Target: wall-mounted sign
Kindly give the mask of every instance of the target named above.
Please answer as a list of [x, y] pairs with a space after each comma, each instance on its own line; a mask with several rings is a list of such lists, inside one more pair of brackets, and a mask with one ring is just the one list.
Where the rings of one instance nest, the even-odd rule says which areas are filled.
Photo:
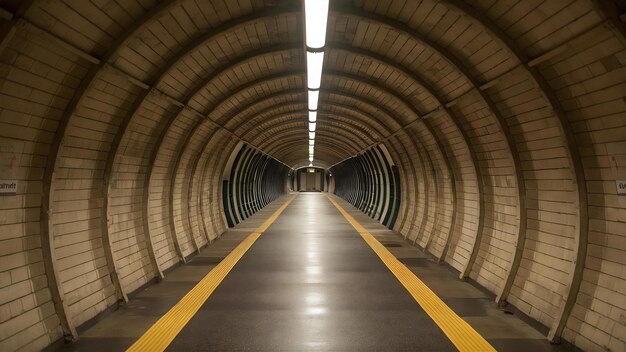
[[626, 180], [617, 180], [616, 183], [617, 190], [617, 194], [622, 195], [626, 195]]
[[19, 177], [17, 172], [21, 154], [23, 149], [23, 142], [14, 140], [2, 140], [0, 143], [0, 196], [14, 196], [17, 194], [18, 182]]
[[13, 196], [17, 194], [17, 181], [15, 180], [0, 180], [0, 196]]

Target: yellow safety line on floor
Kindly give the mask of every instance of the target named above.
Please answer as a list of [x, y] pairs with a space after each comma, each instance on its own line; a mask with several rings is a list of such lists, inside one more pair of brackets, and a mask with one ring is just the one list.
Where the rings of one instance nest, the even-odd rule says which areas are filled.
[[127, 351], [137, 352], [142, 351], [148, 352], [161, 351], [165, 350], [178, 334], [197, 312], [239, 260], [261, 235], [278, 217], [293, 200], [296, 196], [292, 196], [260, 226], [249, 235], [227, 256], [214, 268], [192, 289], [172, 308], [144, 333]]
[[422, 308], [439, 327], [456, 347], [460, 352], [496, 351], [485, 339], [451, 309], [422, 281], [418, 278], [357, 221], [334, 200], [329, 195], [328, 198], [333, 204], [356, 230], [407, 290]]

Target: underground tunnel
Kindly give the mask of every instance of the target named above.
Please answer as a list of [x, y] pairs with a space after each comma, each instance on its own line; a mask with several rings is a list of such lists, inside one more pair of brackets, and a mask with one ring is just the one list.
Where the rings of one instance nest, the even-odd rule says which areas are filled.
[[312, 350], [553, 351], [626, 351], [626, 4], [615, 0], [1, 0], [0, 13], [0, 351]]

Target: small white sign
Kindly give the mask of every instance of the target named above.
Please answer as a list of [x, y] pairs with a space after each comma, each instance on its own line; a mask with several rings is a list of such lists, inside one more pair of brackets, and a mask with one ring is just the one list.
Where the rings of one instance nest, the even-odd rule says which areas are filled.
[[0, 180], [0, 196], [13, 196], [17, 194], [17, 181], [15, 180]]
[[626, 180], [617, 180], [616, 183], [617, 190], [617, 194], [622, 195], [626, 195]]

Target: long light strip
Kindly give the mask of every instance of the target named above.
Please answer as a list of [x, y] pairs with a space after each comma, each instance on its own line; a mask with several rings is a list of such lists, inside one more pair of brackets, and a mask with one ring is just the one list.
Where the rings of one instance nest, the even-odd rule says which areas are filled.
[[307, 84], [309, 89], [319, 89], [321, 84], [321, 80], [322, 70], [323, 66], [324, 52], [313, 52], [307, 51]]
[[329, 0], [305, 0], [305, 9], [306, 43], [307, 47], [315, 49], [321, 49], [325, 45], [327, 22], [328, 16]]
[[319, 98], [324, 58], [324, 48], [326, 39], [329, 5], [329, 0], [305, 0], [305, 24], [307, 72], [308, 104], [308, 130], [309, 156], [310, 166], [313, 166], [314, 155], [315, 133], [317, 122], [317, 113]]
[[317, 110], [318, 104], [319, 94], [319, 90], [308, 90], [308, 109], [311, 110]]

